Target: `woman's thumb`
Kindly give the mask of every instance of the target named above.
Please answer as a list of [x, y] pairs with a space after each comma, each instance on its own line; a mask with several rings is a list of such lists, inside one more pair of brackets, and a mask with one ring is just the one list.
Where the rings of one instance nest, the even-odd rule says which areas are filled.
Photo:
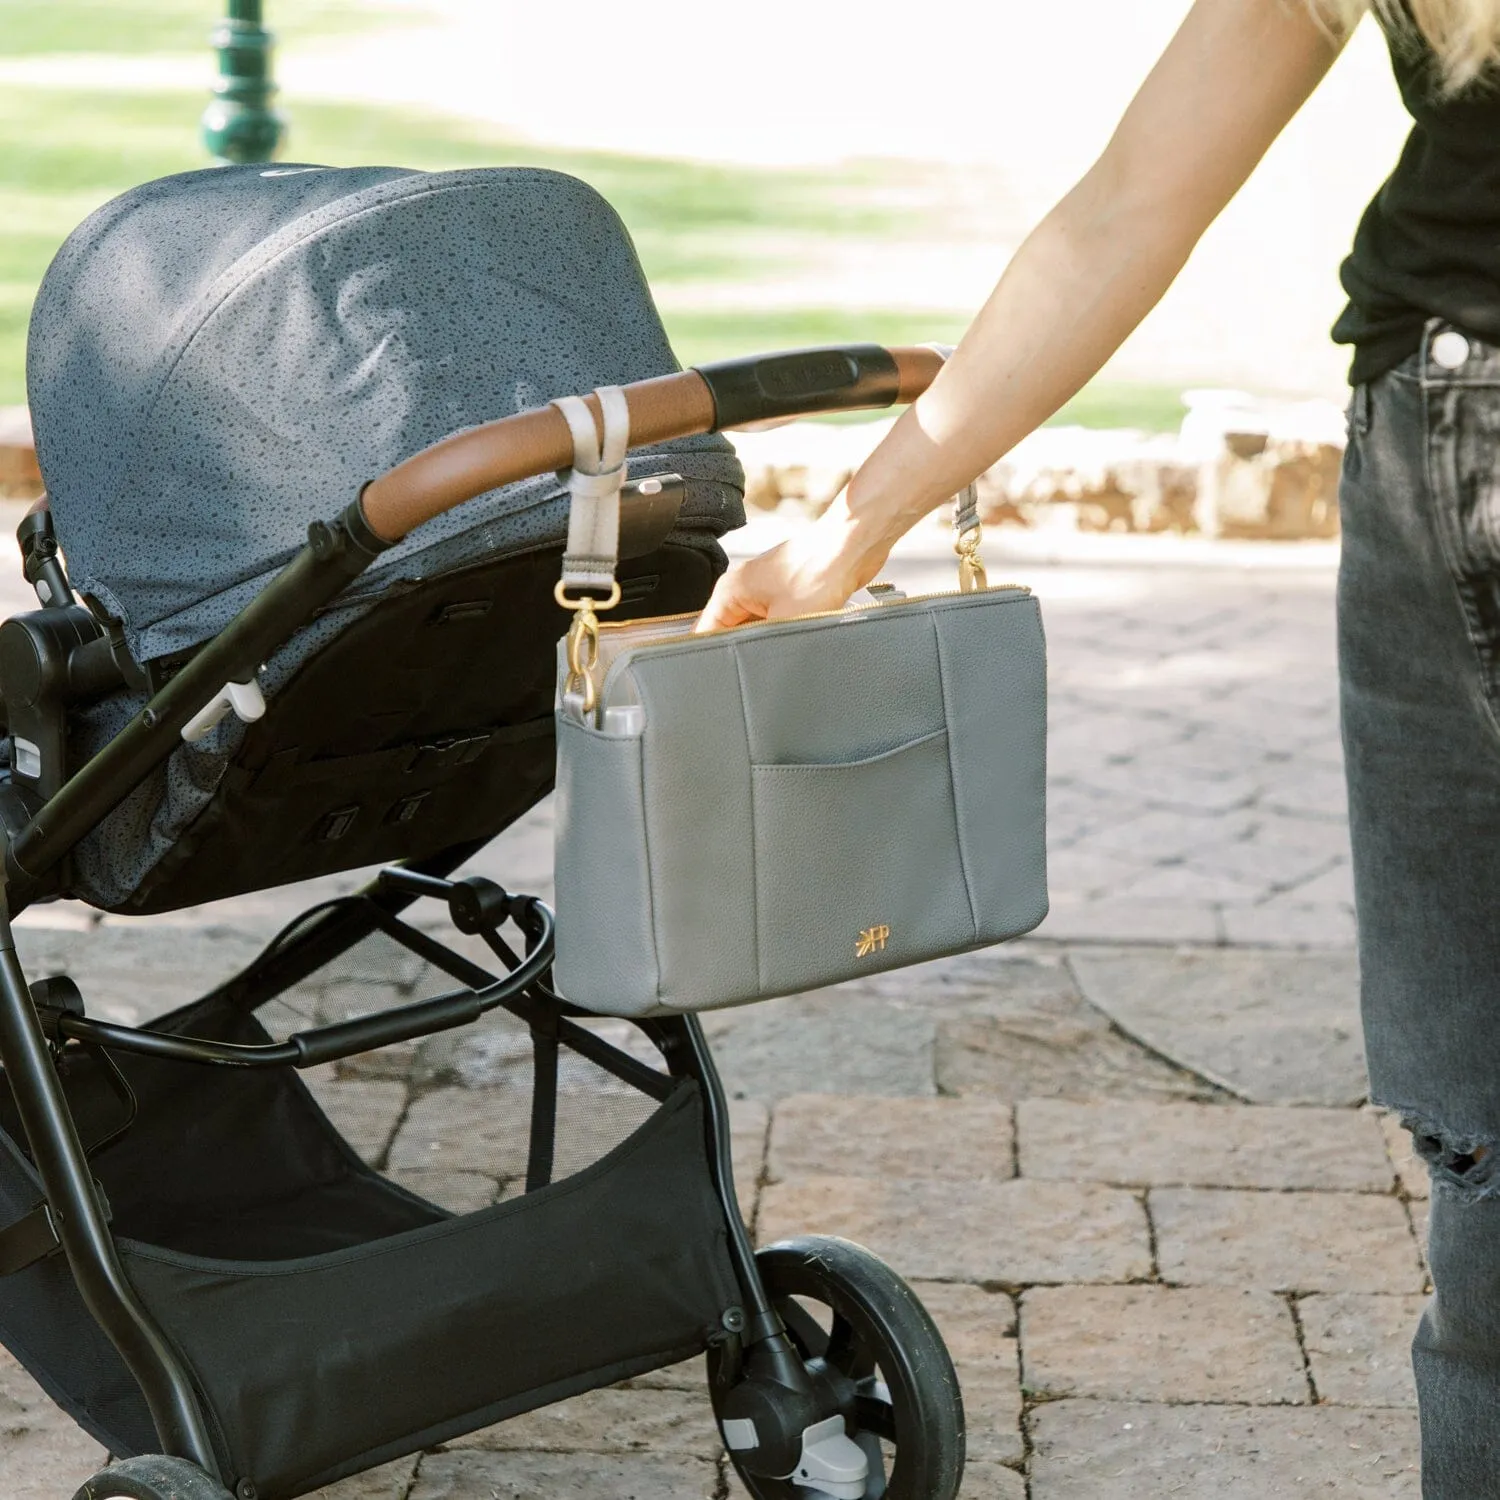
[[731, 568], [718, 582], [710, 599], [695, 627], [696, 632], [733, 627], [759, 617], [740, 592], [740, 567]]

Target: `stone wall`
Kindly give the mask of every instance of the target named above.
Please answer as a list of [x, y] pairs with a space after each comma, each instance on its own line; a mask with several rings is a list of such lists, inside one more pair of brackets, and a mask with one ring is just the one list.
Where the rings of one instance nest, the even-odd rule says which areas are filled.
[[[1291, 540], [1335, 537], [1338, 533], [1337, 486], [1344, 452], [1342, 414], [1328, 402], [1269, 404], [1234, 392], [1187, 392], [1188, 414], [1179, 433], [1150, 435], [1133, 431], [1051, 427], [1032, 434], [979, 480], [981, 514], [987, 524], [1060, 528], [1091, 532], [1196, 534], [1241, 539]], [[747, 502], [752, 510], [821, 514], [890, 426], [889, 421], [842, 427], [808, 423], [734, 437], [748, 473]]]
[[28, 413], [24, 407], [0, 408], [0, 499], [35, 499], [42, 494], [41, 478], [37, 465]]

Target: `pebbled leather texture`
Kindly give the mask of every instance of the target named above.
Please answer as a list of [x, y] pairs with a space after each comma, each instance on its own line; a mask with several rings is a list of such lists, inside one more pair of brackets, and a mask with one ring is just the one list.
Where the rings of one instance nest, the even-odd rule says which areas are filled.
[[1029, 593], [995, 590], [985, 594], [943, 596], [634, 647], [618, 656], [603, 687], [603, 702], [639, 702], [645, 726], [632, 737], [607, 735], [564, 716], [560, 719], [557, 838], [558, 988], [569, 1000], [599, 1013], [635, 1016], [711, 1009], [788, 994], [1003, 941], [1035, 928], [1046, 914], [1045, 799], [1046, 665], [1039, 606]]

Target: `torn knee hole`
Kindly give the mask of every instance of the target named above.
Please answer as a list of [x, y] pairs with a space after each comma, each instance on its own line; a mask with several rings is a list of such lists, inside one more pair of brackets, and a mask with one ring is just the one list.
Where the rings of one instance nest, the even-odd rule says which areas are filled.
[[1406, 1120], [1407, 1128], [1411, 1131], [1415, 1148], [1434, 1174], [1456, 1185], [1474, 1191], [1491, 1188], [1500, 1158], [1493, 1146], [1470, 1138], [1452, 1137]]

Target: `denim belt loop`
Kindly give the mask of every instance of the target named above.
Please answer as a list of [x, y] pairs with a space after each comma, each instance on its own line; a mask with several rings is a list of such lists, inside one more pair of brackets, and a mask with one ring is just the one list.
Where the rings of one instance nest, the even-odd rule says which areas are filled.
[[1351, 435], [1363, 437], [1369, 432], [1372, 419], [1372, 402], [1369, 382], [1362, 382], [1354, 387], [1349, 408], [1349, 423]]
[[1431, 346], [1435, 336], [1448, 326], [1442, 318], [1431, 316], [1426, 319], [1423, 327], [1419, 349], [1419, 374], [1424, 380], [1431, 370]]

